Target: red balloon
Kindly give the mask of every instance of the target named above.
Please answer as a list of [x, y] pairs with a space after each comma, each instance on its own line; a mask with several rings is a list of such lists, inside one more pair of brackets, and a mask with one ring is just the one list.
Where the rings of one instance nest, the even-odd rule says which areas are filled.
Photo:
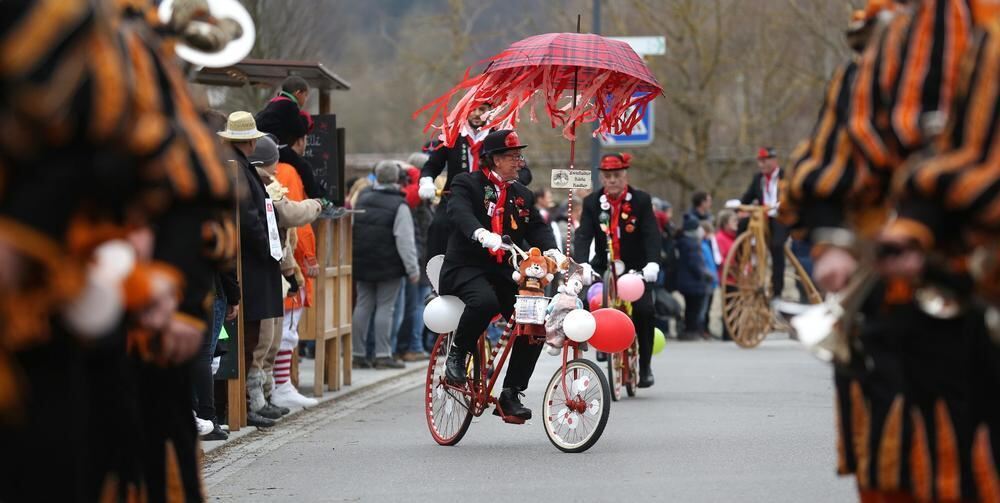
[[592, 312], [602, 308], [602, 301], [601, 296], [594, 296], [589, 301], [589, 307]]
[[587, 342], [599, 351], [610, 353], [622, 352], [631, 345], [636, 335], [633, 321], [624, 313], [614, 308], [604, 308], [593, 311], [596, 327], [593, 337]]

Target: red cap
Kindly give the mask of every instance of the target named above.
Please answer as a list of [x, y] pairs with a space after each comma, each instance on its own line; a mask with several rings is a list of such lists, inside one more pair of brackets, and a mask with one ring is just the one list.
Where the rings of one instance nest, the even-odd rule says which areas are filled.
[[599, 169], [603, 171], [611, 171], [625, 169], [629, 168], [632, 155], [625, 153], [619, 153], [615, 154], [607, 154], [602, 157]]
[[762, 147], [758, 150], [757, 159], [760, 160], [776, 157], [775, 151], [773, 147]]

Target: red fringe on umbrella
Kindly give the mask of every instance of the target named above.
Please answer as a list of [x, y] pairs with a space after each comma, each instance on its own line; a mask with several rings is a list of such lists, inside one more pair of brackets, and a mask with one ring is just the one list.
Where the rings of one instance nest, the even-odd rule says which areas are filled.
[[[426, 111], [432, 110], [432, 114], [424, 129], [425, 134], [432, 128], [440, 130], [444, 145], [454, 145], [471, 111], [484, 103], [492, 104], [492, 112], [487, 118], [486, 128], [512, 129], [517, 123], [522, 106], [530, 105], [530, 120], [537, 120], [534, 107], [541, 102], [545, 107], [553, 127], [563, 127], [563, 137], [574, 141], [574, 124], [597, 121], [596, 135], [628, 135], [643, 117], [650, 102], [661, 92], [658, 87], [635, 77], [615, 71], [575, 66], [547, 66], [543, 65], [501, 69], [470, 77], [471, 67], [466, 73], [462, 81], [443, 95], [429, 103], [413, 114], [414, 118]], [[449, 113], [451, 99], [463, 91], [464, 95]], [[577, 107], [573, 107], [572, 94], [576, 79], [578, 94]], [[492, 60], [503, 58], [503, 52]]]

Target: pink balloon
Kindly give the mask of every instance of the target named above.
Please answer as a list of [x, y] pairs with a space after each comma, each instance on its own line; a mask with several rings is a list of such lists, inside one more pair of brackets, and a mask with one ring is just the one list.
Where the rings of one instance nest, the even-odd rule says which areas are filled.
[[617, 286], [618, 295], [620, 299], [630, 302], [634, 302], [638, 300], [643, 296], [645, 287], [643, 279], [638, 274], [625, 274], [618, 279]]

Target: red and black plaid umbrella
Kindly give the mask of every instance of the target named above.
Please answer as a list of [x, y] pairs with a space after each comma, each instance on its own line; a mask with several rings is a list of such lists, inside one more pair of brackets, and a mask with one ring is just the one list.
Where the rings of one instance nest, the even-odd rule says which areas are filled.
[[[545, 105], [553, 127], [562, 127], [565, 138], [575, 141], [575, 127], [577, 123], [597, 121], [596, 134], [629, 134], [646, 113], [648, 104], [663, 91], [644, 62], [628, 44], [592, 34], [566, 33], [551, 33], [526, 38], [490, 59], [490, 63], [481, 75], [470, 77], [468, 71], [462, 82], [415, 113], [415, 117], [426, 110], [434, 111], [424, 131], [434, 127], [441, 128], [446, 145], [453, 145], [472, 110], [484, 103], [491, 104], [493, 111], [489, 117], [487, 127], [512, 128], [517, 122], [522, 106], [531, 104], [530, 114], [532, 121], [536, 118], [534, 106], [540, 101]], [[450, 100], [464, 89], [466, 94], [449, 113]], [[575, 103], [572, 96], [575, 89], [578, 98]], [[435, 127], [437, 121], [444, 123]]]

